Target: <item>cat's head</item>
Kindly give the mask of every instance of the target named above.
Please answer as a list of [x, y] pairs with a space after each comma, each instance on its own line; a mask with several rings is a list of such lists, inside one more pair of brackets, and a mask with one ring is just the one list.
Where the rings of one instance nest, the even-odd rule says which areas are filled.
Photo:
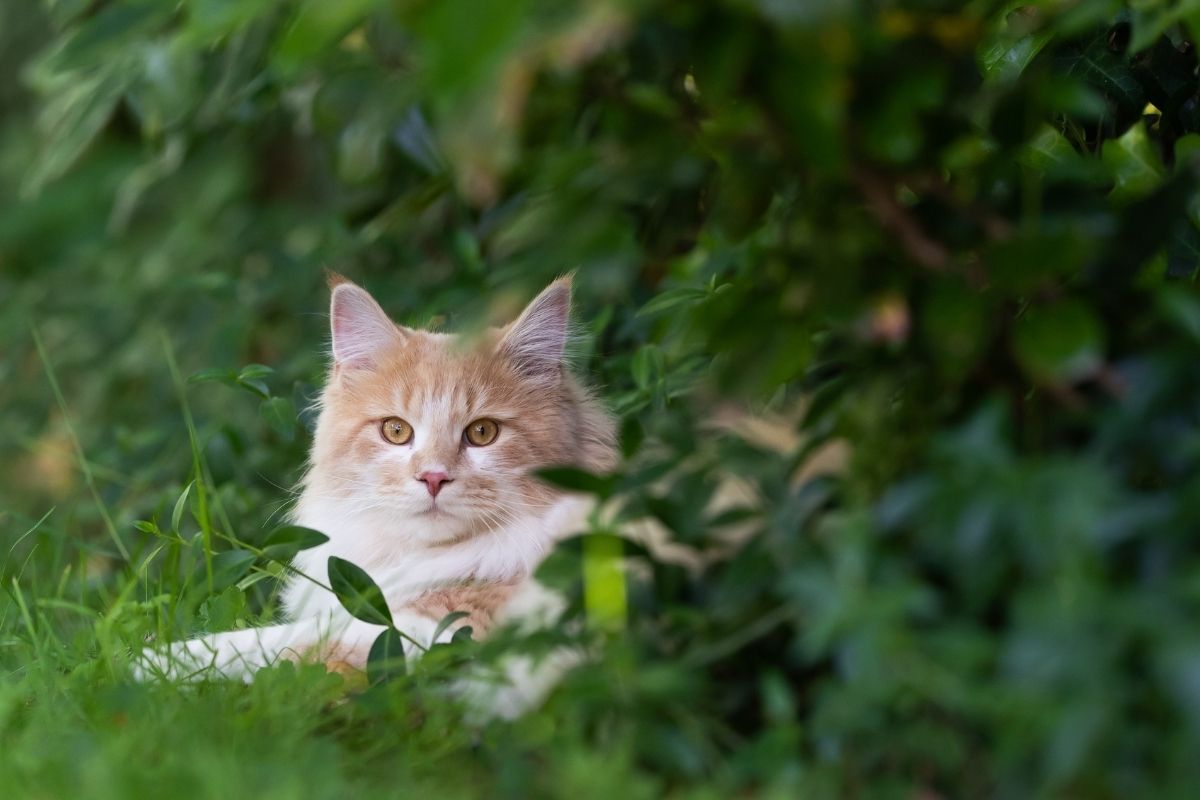
[[545, 507], [557, 497], [554, 491], [529, 473], [538, 467], [573, 463], [597, 469], [610, 465], [613, 434], [611, 420], [573, 379], [565, 365], [571, 288], [569, 279], [559, 279], [537, 296], [512, 324], [471, 337], [412, 329], [395, 324], [367, 291], [343, 279], [334, 284], [331, 304], [332, 366], [322, 399], [306, 491], [353, 514], [366, 513], [393, 520], [407, 534], [429, 542], [452, 541], [481, 534]]

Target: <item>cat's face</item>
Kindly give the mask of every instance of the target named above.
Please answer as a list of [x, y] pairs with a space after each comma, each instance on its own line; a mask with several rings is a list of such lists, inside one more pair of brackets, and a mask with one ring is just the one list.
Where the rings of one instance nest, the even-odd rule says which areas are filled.
[[550, 464], [579, 463], [585, 441], [597, 436], [580, 404], [580, 395], [562, 368], [571, 287], [566, 280], [553, 283], [507, 328], [489, 330], [476, 341], [466, 342], [453, 335], [414, 330], [395, 325], [365, 290], [346, 282], [335, 286], [332, 299], [333, 369], [323, 395], [308, 490], [341, 504], [347, 514], [365, 513], [394, 520], [404, 534], [429, 542], [448, 542], [479, 535], [547, 505], [555, 494], [529, 472]]

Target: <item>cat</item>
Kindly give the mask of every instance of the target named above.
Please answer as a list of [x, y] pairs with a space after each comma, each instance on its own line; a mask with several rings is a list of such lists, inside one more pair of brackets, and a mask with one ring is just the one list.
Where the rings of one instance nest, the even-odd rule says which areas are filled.
[[440, 621], [456, 610], [467, 614], [437, 634], [440, 643], [468, 624], [477, 636], [510, 619], [545, 623], [559, 611], [560, 600], [531, 579], [534, 569], [559, 539], [584, 530], [591, 499], [558, 490], [530, 474], [538, 467], [571, 463], [593, 471], [609, 471], [616, 462], [614, 422], [594, 396], [573, 377], [566, 362], [571, 286], [569, 277], [551, 283], [506, 327], [488, 329], [475, 338], [397, 326], [367, 291], [340, 276], [331, 277], [332, 362], [322, 394], [309, 465], [291, 521], [327, 534], [328, 542], [298, 554], [282, 596], [289, 621], [276, 625], [213, 634], [144, 654], [144, 671], [179, 677], [214, 675], [243, 680], [280, 659], [319, 662], [338, 672], [365, 669], [371, 645], [384, 628], [351, 617], [325, 585], [329, 556], [338, 556], [364, 569], [382, 590], [396, 627], [406, 635], [406, 656], [415, 656], [431, 644]]

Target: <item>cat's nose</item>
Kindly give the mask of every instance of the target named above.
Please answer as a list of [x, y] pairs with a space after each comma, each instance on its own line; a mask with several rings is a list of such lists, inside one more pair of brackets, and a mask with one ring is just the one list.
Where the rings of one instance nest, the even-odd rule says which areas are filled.
[[437, 471], [426, 471], [416, 475], [417, 480], [425, 483], [427, 489], [431, 496], [436, 497], [441, 490], [442, 484], [452, 482], [445, 472]]

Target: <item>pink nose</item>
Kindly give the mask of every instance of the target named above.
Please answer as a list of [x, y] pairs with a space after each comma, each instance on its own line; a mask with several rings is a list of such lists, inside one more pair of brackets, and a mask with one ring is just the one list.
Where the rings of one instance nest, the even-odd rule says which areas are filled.
[[443, 483], [448, 483], [452, 481], [445, 472], [435, 471], [427, 471], [417, 475], [416, 479], [425, 483], [428, 491], [432, 497], [436, 497], [440, 491]]

